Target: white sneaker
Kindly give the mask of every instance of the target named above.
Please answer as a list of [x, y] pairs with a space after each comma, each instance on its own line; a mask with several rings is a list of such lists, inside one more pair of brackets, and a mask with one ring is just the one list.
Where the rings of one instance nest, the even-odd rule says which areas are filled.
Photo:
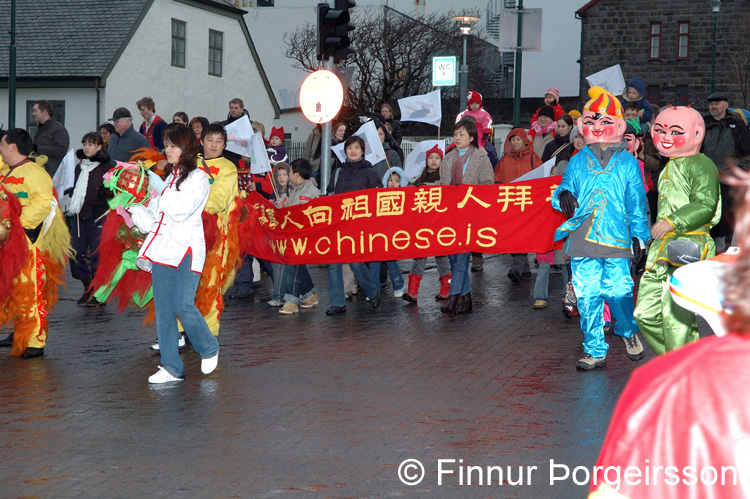
[[159, 370], [153, 375], [148, 378], [148, 382], [152, 384], [158, 384], [176, 381], [183, 381], [185, 378], [179, 378], [172, 375], [165, 369], [161, 366], [158, 366]]
[[404, 291], [403, 286], [402, 288], [394, 291], [394, 296], [395, 298], [399, 298], [403, 297], [404, 293]]
[[218, 364], [218, 353], [210, 358], [202, 359], [201, 364], [201, 370], [203, 374], [209, 374], [214, 371]]
[[[182, 350], [182, 349], [186, 348], [186, 338], [184, 334], [183, 333], [178, 341], [178, 350]], [[150, 346], [151, 349], [157, 351], [161, 350], [160, 349], [159, 344], [157, 343]]]
[[271, 300], [267, 302], [267, 303], [269, 307], [280, 307], [284, 305], [286, 303], [278, 300]]

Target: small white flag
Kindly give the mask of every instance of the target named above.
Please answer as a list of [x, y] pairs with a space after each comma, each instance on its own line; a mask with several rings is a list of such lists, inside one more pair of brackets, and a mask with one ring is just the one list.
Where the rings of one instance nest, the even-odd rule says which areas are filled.
[[442, 114], [440, 90], [439, 89], [429, 93], [400, 99], [399, 98], [398, 102], [401, 113], [400, 121], [413, 121], [427, 123], [432, 125], [439, 126], [442, 118]]
[[423, 171], [426, 166], [426, 152], [437, 145], [445, 153], [445, 140], [427, 140], [418, 143], [414, 148], [407, 156], [405, 162], [405, 174], [407, 179], [409, 180], [422, 174]]
[[250, 137], [248, 151], [245, 155], [251, 158], [251, 174], [258, 174], [272, 171], [271, 165], [263, 138], [260, 132], [256, 132]]
[[[357, 130], [354, 135], [359, 136], [365, 141], [365, 159], [373, 165], [374, 165], [385, 159], [385, 152], [375, 126], [374, 121], [368, 121]], [[346, 155], [343, 142], [331, 148], [342, 163], [346, 162]]]
[[225, 148], [230, 151], [243, 156], [249, 157], [249, 146], [250, 139], [253, 134], [254, 133], [249, 119], [247, 115], [243, 115], [242, 117], [228, 124], [224, 127], [227, 134], [227, 142]]
[[514, 180], [511, 182], [518, 182], [541, 178], [549, 177], [551, 173], [551, 169], [555, 166], [556, 158], [553, 157], [549, 160], [538, 167], [533, 169], [529, 172]]
[[65, 155], [53, 177], [53, 185], [57, 192], [58, 198], [62, 197], [67, 189], [74, 187], [76, 159], [74, 149], [70, 149]]
[[610, 92], [615, 96], [620, 96], [625, 88], [626, 85], [620, 65], [617, 64], [586, 77], [587, 82], [591, 87], [595, 86], [599, 86]]

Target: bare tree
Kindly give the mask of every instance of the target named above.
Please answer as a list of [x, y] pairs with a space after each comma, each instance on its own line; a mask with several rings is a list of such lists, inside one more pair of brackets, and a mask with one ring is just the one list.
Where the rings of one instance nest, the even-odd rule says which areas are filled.
[[[347, 65], [355, 69], [344, 103], [355, 113], [368, 113], [384, 102], [392, 102], [399, 98], [429, 92], [431, 88], [432, 57], [439, 55], [455, 55], [461, 58], [462, 40], [455, 21], [451, 19], [452, 14], [433, 14], [420, 19], [415, 19], [387, 7], [357, 9], [354, 14], [355, 29], [351, 34], [356, 53], [349, 57]], [[320, 69], [322, 65], [316, 58], [316, 26], [306, 23], [284, 37], [286, 46], [285, 55], [294, 61], [292, 66], [310, 72]], [[497, 65], [498, 55], [496, 47], [476, 37], [471, 36], [468, 53], [473, 69], [470, 75], [470, 87], [489, 89], [493, 84], [490, 69]], [[457, 95], [457, 89], [448, 89], [445, 93]]]

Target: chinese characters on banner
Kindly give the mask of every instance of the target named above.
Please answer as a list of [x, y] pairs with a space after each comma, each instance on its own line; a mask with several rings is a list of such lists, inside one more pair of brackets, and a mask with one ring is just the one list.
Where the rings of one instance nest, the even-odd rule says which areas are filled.
[[551, 207], [551, 197], [561, 178], [557, 176], [520, 183], [494, 185], [430, 186], [384, 189], [373, 189], [317, 198], [307, 204], [279, 209], [256, 193], [247, 198], [249, 225], [241, 231], [247, 235], [242, 241], [243, 251], [268, 261], [291, 264], [313, 264], [381, 261], [445, 255], [473, 251], [485, 253], [518, 253], [545, 252], [553, 249], [554, 230], [567, 218]]

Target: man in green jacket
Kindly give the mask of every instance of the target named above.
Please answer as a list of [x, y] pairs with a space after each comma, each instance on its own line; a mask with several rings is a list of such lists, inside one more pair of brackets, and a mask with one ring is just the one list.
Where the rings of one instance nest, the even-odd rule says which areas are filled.
[[[634, 316], [643, 336], [657, 354], [662, 354], [697, 340], [699, 336], [694, 314], [675, 304], [669, 291], [669, 279], [676, 268], [684, 264], [713, 257], [716, 249], [709, 230], [721, 219], [721, 198], [717, 168], [711, 159], [699, 152], [705, 133], [705, 126], [701, 115], [690, 107], [671, 107], [659, 113], [651, 132], [654, 144], [661, 154], [671, 158], [660, 174], [658, 188], [659, 193], [657, 222], [651, 228], [652, 239], [645, 272], [641, 279]], [[679, 253], [686, 244], [692, 247], [692, 251]]]

